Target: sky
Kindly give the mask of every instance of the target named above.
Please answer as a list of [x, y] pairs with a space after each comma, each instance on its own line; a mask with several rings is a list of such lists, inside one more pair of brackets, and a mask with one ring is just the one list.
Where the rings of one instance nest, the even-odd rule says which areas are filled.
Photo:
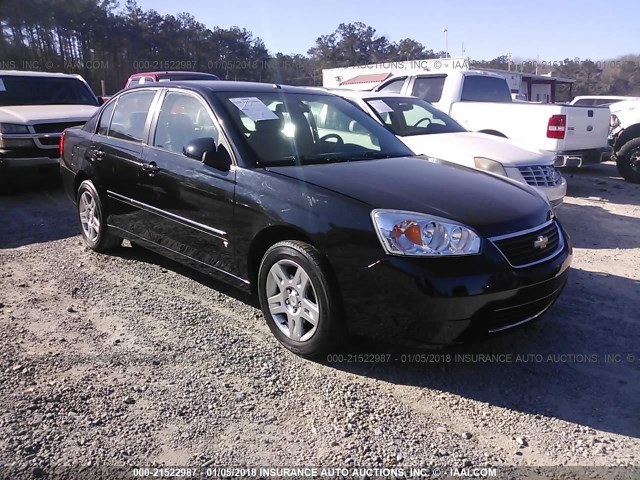
[[237, 26], [248, 30], [263, 40], [270, 53], [305, 54], [319, 36], [332, 33], [340, 23], [362, 22], [376, 29], [376, 34], [386, 36], [393, 42], [405, 38], [415, 39], [434, 51], [445, 50], [448, 36], [448, 49], [451, 56], [461, 56], [464, 43], [465, 55], [474, 60], [489, 60], [511, 52], [514, 59], [535, 59], [540, 63], [576, 59], [606, 60], [640, 52], [640, 37], [637, 24], [640, 19], [640, 0], [532, 0], [528, 1], [484, 0], [448, 0], [440, 1], [418, 0], [369, 0], [365, 1], [331, 0], [312, 1], [296, 0], [243, 0], [237, 1], [201, 0], [136, 0], [143, 10], [153, 9], [164, 15], [188, 12], [209, 28]]

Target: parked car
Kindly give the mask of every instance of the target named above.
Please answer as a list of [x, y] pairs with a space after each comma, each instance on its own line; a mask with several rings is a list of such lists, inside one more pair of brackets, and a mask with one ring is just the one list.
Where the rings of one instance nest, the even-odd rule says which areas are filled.
[[484, 71], [464, 70], [452, 70], [445, 73], [430, 73], [392, 78], [375, 88], [376, 91], [416, 96], [423, 99], [449, 115], [470, 131], [476, 131], [504, 137], [529, 148], [550, 152], [556, 156], [556, 166], [580, 166], [598, 163], [610, 159], [612, 152], [607, 142], [608, 133], [609, 111], [603, 107], [584, 108], [564, 105], [514, 102], [506, 79], [498, 74]]
[[132, 74], [126, 81], [124, 88], [128, 88], [136, 85], [148, 83], [190, 80], [219, 80], [218, 76], [214, 74], [203, 72], [181, 71], [158, 71], [154, 72], [144, 72]]
[[[566, 194], [566, 181], [554, 167], [555, 157], [550, 153], [525, 149], [506, 139], [481, 133], [469, 132], [454, 120], [425, 101], [419, 98], [381, 92], [371, 92], [336, 90], [335, 93], [351, 101], [389, 129], [415, 153], [491, 172], [531, 186], [545, 196], [554, 207], [561, 204]], [[318, 126], [331, 129], [342, 119], [327, 108], [318, 114]]]
[[[540, 317], [554, 303], [565, 283], [572, 254], [569, 239], [545, 199], [528, 186], [451, 163], [432, 163], [417, 157], [387, 129], [346, 100], [326, 92], [270, 84], [192, 81], [138, 86], [119, 93], [82, 127], [65, 130], [61, 162], [65, 189], [75, 203], [83, 240], [91, 248], [99, 252], [117, 246], [123, 237], [257, 294], [269, 328], [282, 344], [297, 354], [310, 357], [327, 351], [346, 339], [349, 332], [386, 339], [445, 344], [509, 329]], [[315, 112], [327, 107], [348, 119], [348, 124], [328, 130], [318, 126]]]
[[0, 188], [4, 189], [11, 184], [19, 177], [33, 179], [44, 174], [58, 174], [59, 142], [62, 131], [67, 127], [81, 125], [98, 110], [99, 102], [89, 86], [81, 76], [56, 73], [0, 70]]
[[613, 147], [618, 170], [622, 177], [626, 180], [633, 183], [640, 183], [640, 99], [618, 102], [610, 106], [611, 114], [611, 143]]
[[588, 96], [575, 96], [569, 105], [584, 106], [608, 106], [615, 103], [627, 100], [634, 99], [638, 99], [638, 97], [622, 96], [604, 96], [592, 95]]

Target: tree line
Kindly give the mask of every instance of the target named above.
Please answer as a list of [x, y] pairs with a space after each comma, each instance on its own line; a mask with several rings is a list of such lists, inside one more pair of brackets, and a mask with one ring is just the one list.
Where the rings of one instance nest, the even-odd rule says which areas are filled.
[[[188, 13], [161, 16], [156, 10], [144, 10], [133, 0], [127, 0], [121, 9], [116, 0], [0, 0], [0, 69], [59, 71], [81, 74], [98, 93], [105, 84], [107, 95], [119, 90], [130, 73], [157, 70], [194, 70], [216, 73], [221, 79], [272, 82], [300, 85], [321, 85], [323, 68], [445, 57], [445, 52], [431, 50], [416, 40], [408, 38], [395, 41], [377, 33], [375, 29], [360, 22], [340, 24], [333, 33], [320, 36], [305, 55], [295, 54], [271, 53], [261, 39], [242, 27], [221, 28], [205, 26]], [[640, 95], [640, 56], [631, 56], [606, 62], [571, 59], [549, 65], [501, 56], [489, 61], [474, 61], [471, 66], [518, 70], [533, 73], [547, 73], [577, 80], [572, 94], [593, 94]]]

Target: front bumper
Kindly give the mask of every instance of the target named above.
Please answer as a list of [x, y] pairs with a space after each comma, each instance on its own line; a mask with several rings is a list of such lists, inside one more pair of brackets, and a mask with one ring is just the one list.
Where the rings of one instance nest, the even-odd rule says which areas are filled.
[[23, 151], [17, 150], [0, 150], [0, 181], [6, 183], [18, 178], [52, 174], [57, 175], [59, 167], [58, 151], [40, 151], [37, 149], [26, 149]]
[[566, 151], [557, 153], [554, 165], [557, 167], [579, 167], [598, 164], [611, 159], [613, 153], [613, 149], [610, 145], [602, 148], [582, 150]]
[[535, 319], [545, 313], [559, 296], [566, 282], [572, 255], [569, 239], [561, 228], [565, 241], [564, 249], [552, 259], [531, 267], [516, 269], [508, 265], [497, 249], [489, 242], [485, 242], [482, 254], [474, 256], [426, 259], [388, 256], [350, 275], [340, 275], [345, 311], [350, 329], [353, 333], [399, 343], [443, 345], [467, 341], [514, 327]]
[[567, 192], [567, 183], [565, 178], [563, 177], [560, 184], [555, 186], [533, 187], [541, 193], [542, 193], [546, 196], [550, 203], [554, 208], [562, 204]]

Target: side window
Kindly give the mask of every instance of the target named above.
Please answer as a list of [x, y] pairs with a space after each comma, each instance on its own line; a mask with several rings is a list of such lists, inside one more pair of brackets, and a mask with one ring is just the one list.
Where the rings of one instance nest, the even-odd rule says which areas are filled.
[[378, 91], [382, 92], [395, 93], [400, 93], [404, 84], [405, 80], [405, 78], [401, 78], [396, 80], [391, 81], [378, 90]]
[[214, 139], [217, 146], [219, 139], [219, 133], [210, 115], [202, 102], [192, 95], [176, 92], [169, 92], [165, 97], [158, 119], [153, 146], [181, 154], [184, 146], [192, 140], [205, 137]]
[[137, 92], [127, 93], [119, 97], [117, 101], [110, 126], [108, 132], [109, 136], [135, 142], [141, 143], [143, 138], [146, 120], [149, 112], [150, 107], [156, 92], [155, 90], [146, 90]]
[[107, 135], [111, 118], [113, 111], [116, 102], [113, 102], [105, 107], [101, 115], [98, 130], [98, 134], [103, 135]]
[[414, 83], [412, 95], [431, 103], [438, 102], [441, 98], [443, 88], [446, 76], [435, 76], [433, 77], [417, 77]]

